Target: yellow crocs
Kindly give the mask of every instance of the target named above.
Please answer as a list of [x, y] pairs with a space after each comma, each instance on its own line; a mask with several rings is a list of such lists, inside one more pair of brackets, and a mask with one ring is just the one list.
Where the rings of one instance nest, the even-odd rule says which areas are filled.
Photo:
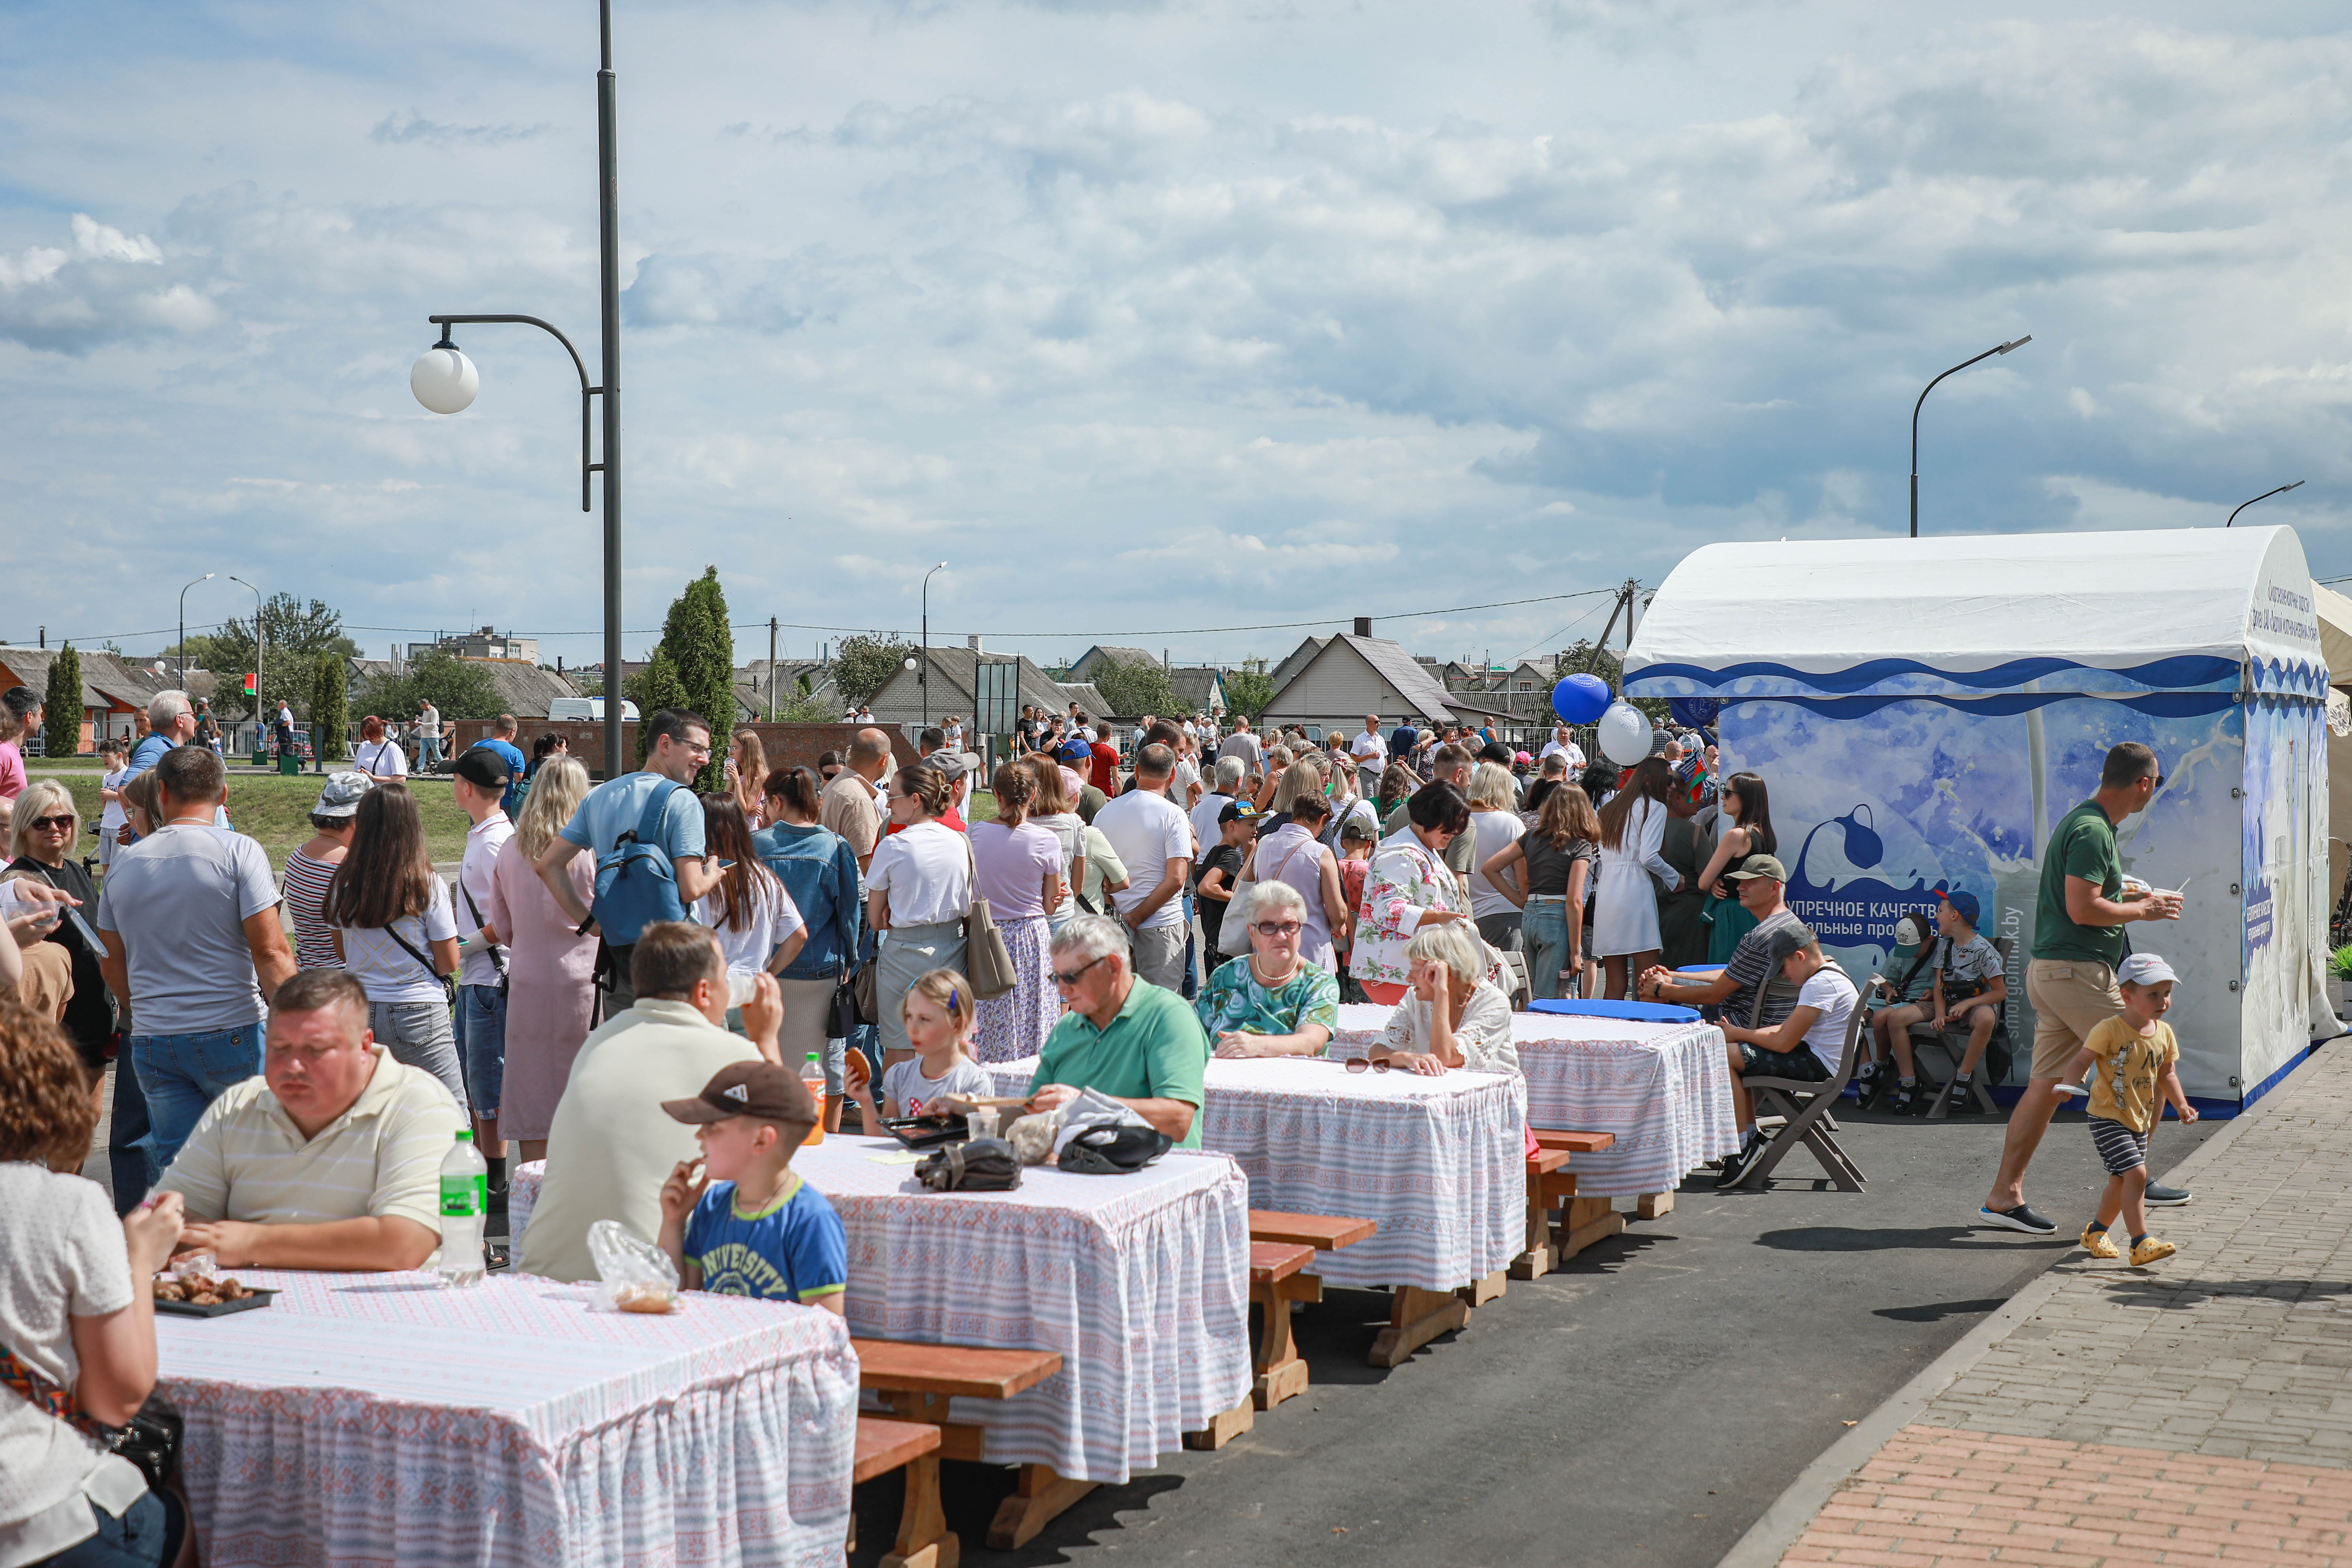
[[2080, 1238], [2080, 1246], [2095, 1258], [2112, 1259], [2119, 1257], [2120, 1253], [2108, 1236], [2106, 1229], [2094, 1222], [2086, 1226]]
[[2134, 1267], [2146, 1266], [2174, 1256], [2177, 1250], [2175, 1245], [2150, 1236], [2144, 1237], [2131, 1247], [2128, 1262]]

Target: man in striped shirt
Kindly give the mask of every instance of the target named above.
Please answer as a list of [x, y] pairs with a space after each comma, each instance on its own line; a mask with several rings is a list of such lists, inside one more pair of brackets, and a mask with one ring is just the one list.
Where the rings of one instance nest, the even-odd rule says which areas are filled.
[[184, 1194], [188, 1222], [176, 1251], [215, 1253], [221, 1267], [387, 1272], [425, 1267], [439, 1246], [438, 1171], [464, 1120], [455, 1100], [433, 1074], [401, 1064], [373, 1040], [364, 990], [343, 970], [310, 970], [284, 982], [271, 1000], [263, 1075], [235, 1085], [214, 1100], [157, 1186]]

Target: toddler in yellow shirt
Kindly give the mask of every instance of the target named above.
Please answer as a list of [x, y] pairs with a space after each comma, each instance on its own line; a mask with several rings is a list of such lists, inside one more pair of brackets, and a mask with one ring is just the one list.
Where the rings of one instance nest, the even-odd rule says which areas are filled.
[[2135, 952], [2116, 972], [2125, 1011], [2093, 1026], [2083, 1047], [2100, 1064], [2096, 1082], [2088, 1098], [2089, 1129], [2110, 1177], [2095, 1217], [2083, 1233], [2080, 1243], [2094, 1258], [2113, 1258], [2122, 1256], [2106, 1234], [2120, 1214], [2131, 1238], [2129, 1263], [2137, 1268], [2174, 1255], [2175, 1246], [2147, 1235], [2145, 1205], [2147, 1141], [2165, 1102], [2172, 1103], [2184, 1123], [2198, 1120], [2177, 1075], [2178, 1044], [2173, 1030], [2160, 1020], [2170, 1005], [2178, 975], [2160, 956]]

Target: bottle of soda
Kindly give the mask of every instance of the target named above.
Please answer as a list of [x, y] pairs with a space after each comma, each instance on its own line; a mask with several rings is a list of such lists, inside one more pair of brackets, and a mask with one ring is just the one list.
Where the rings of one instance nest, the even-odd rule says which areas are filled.
[[817, 1110], [817, 1119], [804, 1142], [804, 1146], [821, 1143], [825, 1137], [824, 1116], [826, 1104], [826, 1090], [825, 1075], [820, 1053], [811, 1052], [806, 1055], [802, 1069], [803, 1079]]
[[452, 1149], [442, 1163], [439, 1178], [441, 1245], [437, 1268], [444, 1285], [459, 1289], [479, 1286], [484, 1277], [488, 1165], [476, 1147], [471, 1128], [457, 1130]]

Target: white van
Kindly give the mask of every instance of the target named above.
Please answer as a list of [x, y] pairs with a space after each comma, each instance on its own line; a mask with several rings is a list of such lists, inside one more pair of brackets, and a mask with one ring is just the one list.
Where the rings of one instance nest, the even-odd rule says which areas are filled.
[[[547, 718], [549, 721], [601, 722], [604, 717], [604, 700], [600, 698], [551, 699]], [[623, 718], [625, 721], [637, 721], [640, 716], [637, 707], [634, 702], [624, 700]]]

